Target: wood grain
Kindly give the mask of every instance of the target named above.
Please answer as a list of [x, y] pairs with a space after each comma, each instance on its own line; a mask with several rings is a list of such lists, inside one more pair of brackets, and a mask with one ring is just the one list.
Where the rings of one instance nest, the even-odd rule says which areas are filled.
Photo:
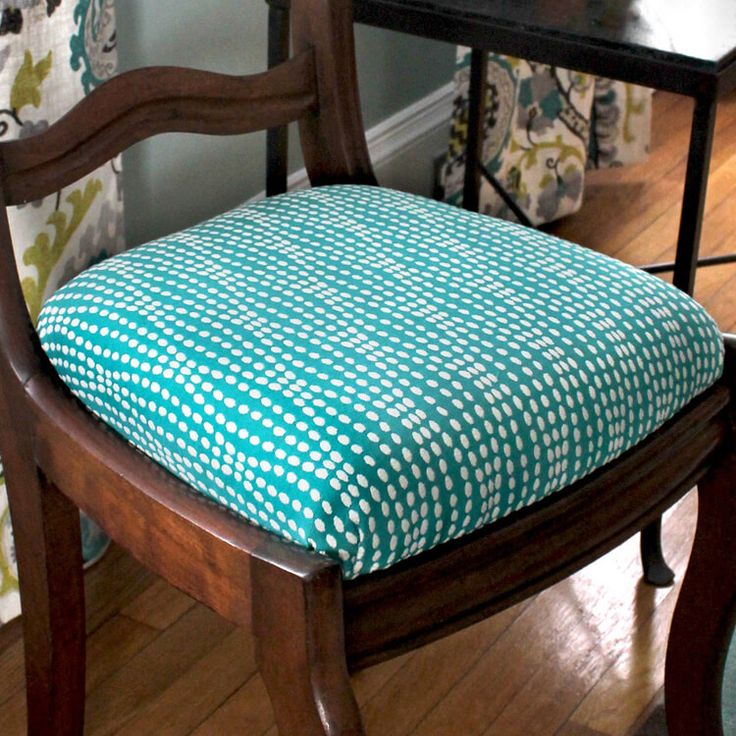
[[[519, 606], [440, 641], [359, 673], [351, 680], [371, 736], [408, 733], [446, 735], [456, 733], [591, 736], [622, 734], [642, 715], [661, 686], [663, 649], [675, 594], [638, 587], [637, 544], [628, 542], [580, 573]], [[176, 734], [275, 733], [273, 716], [261, 677], [253, 672], [252, 642], [240, 632], [147, 573], [127, 555], [116, 549], [87, 579], [89, 650], [92, 655], [88, 675], [87, 734], [166, 733]], [[19, 645], [9, 641], [0, 655], [0, 704], [0, 733], [16, 736], [25, 731]], [[718, 247], [727, 247], [731, 225], [720, 210], [736, 200], [731, 173], [732, 156], [722, 153], [736, 143], [736, 133], [728, 123], [718, 131], [731, 137], [724, 143], [716, 138], [716, 202], [708, 207], [719, 232], [705, 231]], [[720, 316], [722, 328], [734, 327], [733, 267], [710, 271], [697, 292]], [[677, 544], [670, 553], [680, 575], [692, 528], [694, 497], [688, 496], [665, 521], [665, 540]], [[597, 224], [596, 246], [602, 249], [621, 218], [614, 207], [606, 218], [600, 203], [555, 228], [562, 235]], [[261, 537], [240, 538], [224, 519], [211, 517], [220, 534], [250, 554], [256, 550], [273, 564], [279, 557], [273, 549], [260, 547]], [[644, 192], [649, 178], [671, 192], [677, 174], [669, 157], [659, 157], [652, 156], [671, 176], [643, 169], [626, 175]], [[129, 484], [136, 478], [132, 463], [110, 468], [109, 480]], [[265, 574], [259, 584], [274, 602], [281, 589]], [[96, 490], [80, 474], [74, 476], [86, 498]], [[639, 222], [645, 228], [659, 217], [644, 207]], [[314, 599], [307, 608], [334, 612], [334, 605]], [[158, 489], [169, 502], [180, 491], [164, 484]], [[286, 586], [295, 610], [303, 599], [290, 588]], [[301, 566], [301, 557], [288, 558], [284, 570]], [[663, 96], [670, 109], [670, 120], [679, 113], [679, 107]], [[623, 696], [630, 705], [623, 713], [616, 705]], [[316, 595], [321, 588], [310, 585], [303, 595]], [[659, 196], [649, 203], [661, 215]]]
[[241, 629], [236, 629], [214, 646], [197, 662], [173, 682], [163, 688], [149, 704], [136, 709], [135, 714], [117, 733], [121, 736], [175, 736], [188, 734], [203, 721], [203, 714], [209, 714], [221, 704], [223, 695], [237, 691], [241, 685], [253, 677], [256, 671], [252, 638]]
[[200, 606], [194, 608], [159, 636], [146, 645], [112, 674], [91, 690], [86, 715], [88, 731], [102, 735], [115, 733], [125, 726], [129, 720], [147, 708], [171, 685], [172, 673], [183, 673], [195, 666], [225, 639], [232, 632], [232, 626], [208, 609]]
[[8, 204], [23, 204], [51, 194], [92, 171], [135, 143], [162, 132], [191, 132], [221, 135], [250, 132], [295, 121], [316, 106], [316, 91], [314, 87], [314, 55], [311, 49], [305, 51], [279, 66], [264, 73], [240, 77], [175, 67], [152, 67], [124, 72], [93, 91], [57, 123], [38, 136], [3, 143], [4, 190]]

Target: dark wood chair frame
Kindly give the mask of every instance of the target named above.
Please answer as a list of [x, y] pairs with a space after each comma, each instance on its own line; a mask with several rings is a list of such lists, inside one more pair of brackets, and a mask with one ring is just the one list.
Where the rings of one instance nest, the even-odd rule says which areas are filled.
[[[381, 571], [346, 583], [337, 562], [288, 543], [209, 502], [138, 451], [89, 413], [63, 385], [42, 350], [27, 312], [17, 274], [5, 206], [0, 221], [0, 438], [16, 540], [24, 620], [29, 734], [77, 736], [83, 732], [85, 661], [84, 595], [78, 510], [83, 510], [145, 565], [231, 621], [253, 629], [258, 660], [283, 736], [363, 735], [364, 731], [348, 673], [420, 646], [506, 608], [574, 572], [644, 527], [698, 483], [699, 513], [695, 544], [672, 624], [666, 663], [666, 701], [671, 736], [721, 734], [720, 696], [725, 654], [736, 616], [736, 449], [736, 338], [726, 337], [726, 376], [638, 446], [575, 485], [482, 530]], [[162, 67], [128, 72], [106, 83], [40, 136], [0, 144], [0, 193], [6, 206], [28, 202], [59, 190], [138, 140], [167, 130], [231, 135], [299, 120], [305, 160], [313, 185], [343, 182], [375, 183], [365, 142], [357, 94], [350, 0], [294, 0], [292, 5], [293, 59], [263, 74], [241, 77]]]

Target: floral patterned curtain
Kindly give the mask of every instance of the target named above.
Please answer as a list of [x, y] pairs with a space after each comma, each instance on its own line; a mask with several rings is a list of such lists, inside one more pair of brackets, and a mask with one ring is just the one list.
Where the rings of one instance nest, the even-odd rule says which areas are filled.
[[[649, 150], [652, 90], [494, 53], [489, 55], [487, 100], [483, 163], [536, 226], [577, 211], [582, 202], [585, 169], [618, 166], [643, 160]], [[461, 204], [467, 127], [470, 48], [458, 47], [455, 81], [456, 92], [448, 157], [443, 175], [446, 201]], [[481, 212], [502, 217], [514, 217], [489, 183], [483, 180], [480, 195]]]
[[[114, 0], [0, 0], [0, 140], [30, 136], [46, 128], [99, 83], [113, 75], [116, 67]], [[81, 270], [123, 247], [122, 202], [119, 161], [113, 161], [61, 192], [25, 206], [10, 209], [9, 215], [23, 287], [31, 317], [35, 320], [45, 299], [57, 288]], [[19, 614], [19, 599], [11, 523], [0, 464], [0, 624]], [[84, 556], [88, 561], [99, 555], [107, 540], [89, 520], [82, 518]]]

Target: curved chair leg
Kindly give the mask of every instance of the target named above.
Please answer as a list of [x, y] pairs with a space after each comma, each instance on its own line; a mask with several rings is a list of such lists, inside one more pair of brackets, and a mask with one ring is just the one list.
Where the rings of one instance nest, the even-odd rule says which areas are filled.
[[22, 453], [17, 442], [4, 444], [4, 463], [18, 566], [24, 631], [28, 728], [29, 736], [81, 736], [83, 731], [85, 684], [85, 609], [79, 511], [59, 490], [40, 475], [30, 454]]
[[345, 654], [341, 583], [339, 566], [331, 565], [315, 575], [305, 578], [266, 562], [254, 560], [251, 570], [253, 605], [253, 630], [256, 637], [256, 651], [260, 670], [272, 702], [281, 736], [364, 736], [364, 731], [348, 673]]
[[657, 587], [670, 587], [674, 582], [674, 572], [667, 564], [663, 554], [661, 542], [662, 526], [662, 521], [661, 517], [642, 530], [640, 537], [640, 549], [644, 578], [647, 583]]
[[732, 449], [699, 485], [699, 512], [694, 545], [673, 618], [667, 653], [665, 676], [665, 695], [669, 736], [722, 736], [721, 692], [725, 659], [736, 619], [736, 494], [736, 452]]

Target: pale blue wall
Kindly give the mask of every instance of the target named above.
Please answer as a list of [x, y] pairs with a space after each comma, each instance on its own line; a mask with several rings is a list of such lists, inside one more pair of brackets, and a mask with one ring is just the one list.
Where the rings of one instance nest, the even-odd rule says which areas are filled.
[[[163, 136], [138, 145], [125, 158], [125, 189], [128, 238], [130, 245], [190, 224], [240, 202], [264, 189], [264, 133], [235, 138], [207, 138], [191, 136]], [[234, 73], [254, 73], [265, 68], [267, 9], [263, 0], [220, 0], [211, 3], [192, 0], [118, 0], [117, 7], [120, 70], [151, 64], [177, 64]], [[454, 55], [452, 46], [377, 29], [358, 26], [356, 39], [360, 85], [366, 128], [373, 125], [446, 83], [451, 78]], [[425, 188], [433, 156], [442, 140], [429, 140], [411, 153], [418, 161], [395, 163], [397, 171], [408, 171], [408, 163], [421, 169], [421, 179], [396, 177], [385, 171], [384, 176], [410, 186]], [[292, 160], [292, 169], [300, 166], [297, 159]]]

